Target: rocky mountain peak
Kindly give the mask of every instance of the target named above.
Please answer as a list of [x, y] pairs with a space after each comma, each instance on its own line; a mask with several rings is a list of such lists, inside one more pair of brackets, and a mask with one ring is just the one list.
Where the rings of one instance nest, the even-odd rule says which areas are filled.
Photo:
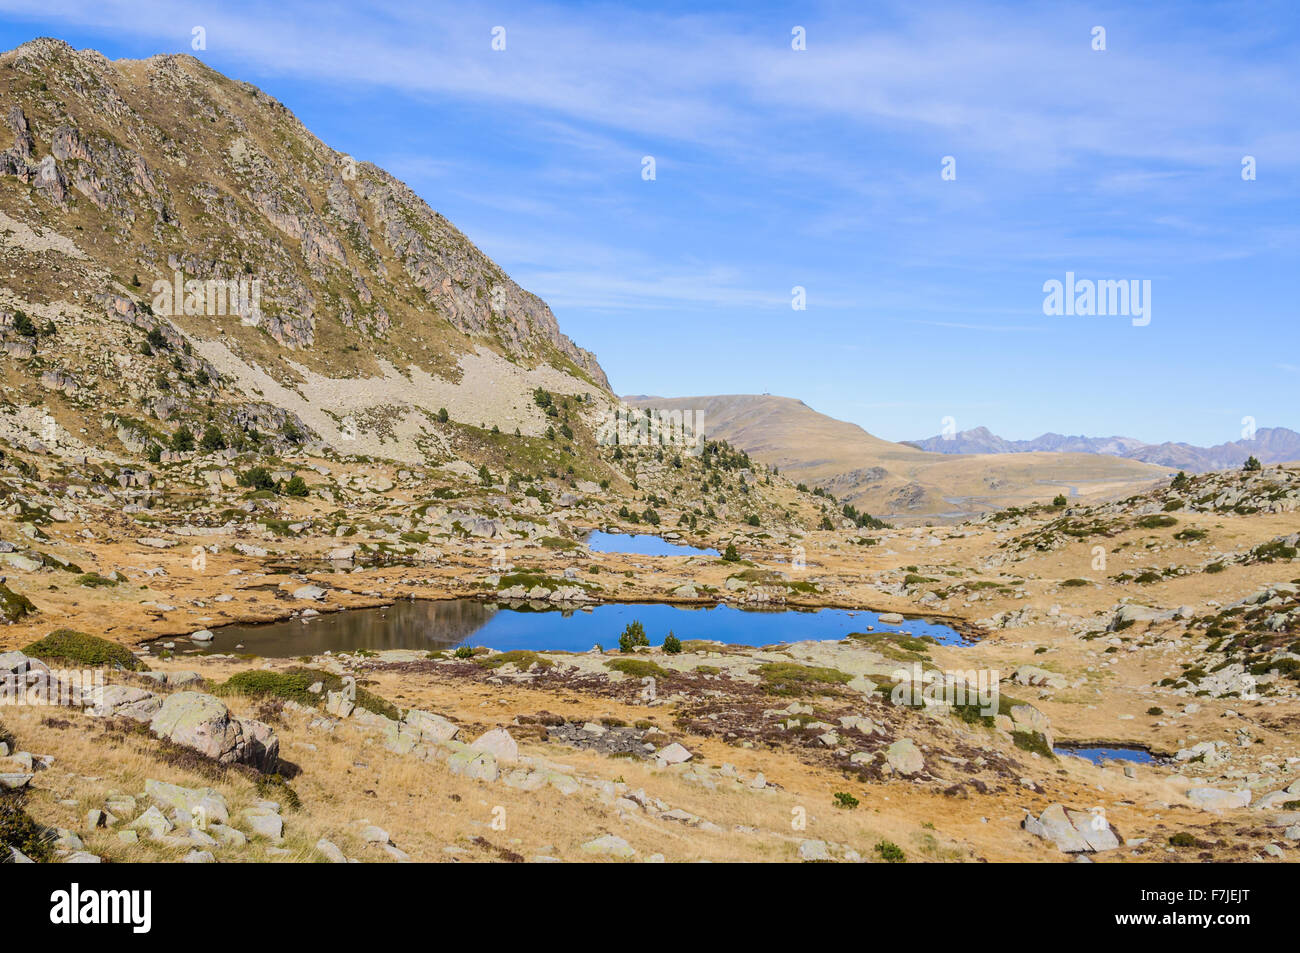
[[[365, 406], [348, 382], [423, 376], [488, 392], [469, 400], [480, 423], [529, 427], [520, 417], [535, 386], [576, 394], [608, 392], [608, 381], [595, 356], [570, 341], [543, 300], [521, 288], [451, 223], [394, 176], [325, 146], [283, 104], [249, 84], [231, 80], [186, 54], [117, 61], [43, 37], [0, 55], [0, 203], [10, 275], [0, 292], [5, 348], [16, 354], [40, 342], [13, 329], [14, 314], [53, 325], [61, 347], [42, 356], [72, 381], [106, 376], [110, 391], [102, 403], [167, 417], [223, 399], [256, 400], [268, 393], [265, 379], [294, 390], [306, 379], [343, 382], [332, 404], [324, 384], [314, 399], [327, 415], [313, 431]], [[140, 335], [157, 335], [173, 358], [170, 370], [152, 371], [131, 359], [104, 376], [103, 348], [137, 350]], [[405, 415], [435, 413], [413, 391], [384, 401]], [[488, 379], [466, 378], [466, 361], [487, 369]]]

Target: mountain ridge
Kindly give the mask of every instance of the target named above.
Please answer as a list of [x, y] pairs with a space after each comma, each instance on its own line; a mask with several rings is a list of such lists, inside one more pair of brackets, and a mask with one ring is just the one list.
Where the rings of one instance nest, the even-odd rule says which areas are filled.
[[821, 414], [799, 399], [767, 394], [735, 394], [673, 398], [644, 395], [624, 395], [623, 401], [637, 408], [702, 412], [705, 437], [718, 438], [777, 468], [791, 479], [825, 490], [877, 517], [893, 520], [958, 519], [991, 510], [1049, 500], [1059, 493], [1081, 496], [1128, 494], [1173, 474], [1155, 465], [1095, 454], [953, 455], [934, 453], [878, 437], [858, 425]]
[[[85, 445], [131, 457], [150, 441], [165, 445], [181, 426], [198, 433], [208, 425], [282, 444], [281, 433], [297, 434], [341, 452], [372, 453], [411, 461], [457, 457], [455, 446], [544, 437], [552, 421], [532, 397], [537, 389], [576, 397], [588, 416], [613, 396], [598, 359], [566, 336], [546, 303], [517, 284], [464, 234], [396, 177], [329, 148], [279, 101], [251, 84], [225, 76], [186, 54], [115, 60], [52, 38], [38, 38], [0, 55], [0, 249], [8, 274], [0, 283], [0, 336], [11, 390], [20, 405], [38, 397], [65, 447]], [[233, 282], [251, 286], [255, 294], [215, 300], [211, 290]], [[40, 440], [22, 415], [11, 416], [4, 433]], [[186, 293], [174, 306], [154, 292], [176, 282]]]
[[1199, 473], [1240, 467], [1248, 457], [1255, 456], [1265, 465], [1300, 459], [1300, 434], [1287, 428], [1258, 428], [1253, 438], [1202, 447], [1182, 442], [1147, 443], [1133, 438], [1118, 436], [1093, 438], [1048, 432], [1029, 440], [1006, 440], [982, 426], [965, 431], [902, 443], [924, 451], [949, 454], [985, 453], [996, 454], [1035, 452], [1082, 452], [1116, 456]]

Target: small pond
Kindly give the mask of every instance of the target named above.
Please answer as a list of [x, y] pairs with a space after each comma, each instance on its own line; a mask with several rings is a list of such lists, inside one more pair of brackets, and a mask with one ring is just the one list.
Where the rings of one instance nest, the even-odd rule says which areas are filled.
[[1127, 761], [1145, 764], [1154, 764], [1157, 760], [1148, 749], [1134, 746], [1081, 746], [1059, 745], [1052, 750], [1059, 756], [1072, 756], [1079, 757], [1099, 765], [1107, 761]]
[[700, 548], [670, 542], [657, 535], [649, 534], [617, 534], [596, 530], [587, 535], [583, 541], [592, 552], [603, 553], [616, 553], [649, 556], [663, 556], [696, 555], [719, 556], [718, 550], [709, 548]]
[[[662, 604], [605, 603], [582, 609], [551, 607], [545, 604], [501, 604], [469, 599], [434, 601], [401, 600], [390, 606], [325, 613], [311, 618], [252, 625], [232, 625], [214, 629], [214, 640], [194, 649], [223, 653], [245, 652], [269, 658], [369, 650], [412, 649], [432, 651], [450, 649], [463, 644], [503, 650], [525, 649], [585, 652], [597, 644], [614, 649], [627, 624], [640, 620], [652, 645], [659, 645], [670, 631], [682, 640], [702, 639], [753, 646], [808, 640], [839, 640], [854, 632], [900, 631], [949, 645], [965, 643], [961, 635], [948, 626], [918, 619], [882, 626], [876, 613], [864, 610], [824, 609], [743, 610], [726, 606], [693, 607]], [[178, 648], [189, 644], [184, 638], [177, 638]]]

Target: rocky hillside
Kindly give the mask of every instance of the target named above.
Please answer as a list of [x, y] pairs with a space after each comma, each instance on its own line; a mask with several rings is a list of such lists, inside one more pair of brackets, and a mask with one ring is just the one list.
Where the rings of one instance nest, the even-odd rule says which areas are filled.
[[183, 426], [195, 435], [214, 424], [228, 442], [320, 443], [339, 450], [411, 461], [459, 457], [457, 426], [539, 437], [553, 421], [531, 397], [538, 387], [594, 404], [606, 398], [609, 384], [594, 356], [570, 342], [543, 301], [521, 288], [442, 216], [385, 171], [336, 152], [314, 137], [283, 105], [253, 86], [224, 77], [188, 55], [114, 61], [53, 39], [37, 39], [0, 56], [0, 345], [4, 352], [4, 436], [73, 453], [89, 448], [130, 457], [156, 444], [167, 450]]

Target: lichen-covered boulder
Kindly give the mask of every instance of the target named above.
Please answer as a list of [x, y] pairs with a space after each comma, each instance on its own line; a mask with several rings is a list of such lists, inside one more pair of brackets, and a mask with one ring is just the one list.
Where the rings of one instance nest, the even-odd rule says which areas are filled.
[[91, 715], [99, 717], [122, 717], [141, 722], [151, 721], [162, 705], [163, 699], [155, 694], [134, 686], [116, 685], [107, 685], [99, 692], [92, 696], [94, 704], [88, 711]]
[[504, 728], [496, 728], [486, 732], [474, 741], [469, 746], [472, 751], [489, 753], [498, 761], [514, 762], [518, 760], [518, 747], [515, 741]]
[[259, 721], [235, 719], [221, 700], [213, 696], [196, 692], [184, 691], [170, 695], [151, 719], [150, 729], [154, 735], [193, 750], [220, 763], [245, 763], [269, 772], [278, 768], [279, 742], [271, 728]]

